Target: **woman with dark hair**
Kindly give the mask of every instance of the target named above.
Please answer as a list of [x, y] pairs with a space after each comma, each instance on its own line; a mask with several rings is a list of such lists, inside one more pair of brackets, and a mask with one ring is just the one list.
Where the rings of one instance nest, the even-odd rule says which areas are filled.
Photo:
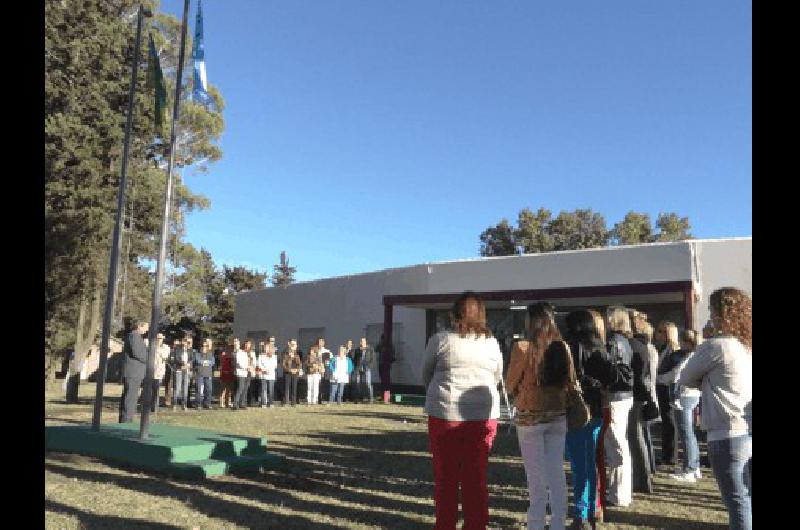
[[569, 313], [566, 318], [567, 340], [572, 356], [575, 373], [591, 415], [589, 423], [579, 430], [566, 432], [566, 445], [572, 471], [575, 514], [571, 529], [582, 529], [593, 527], [600, 518], [597, 493], [598, 479], [596, 461], [598, 438], [603, 421], [603, 392], [616, 380], [616, 370], [606, 351], [603, 320], [600, 314], [591, 310], [580, 310]]
[[226, 350], [221, 352], [220, 375], [220, 379], [222, 386], [222, 391], [220, 395], [220, 406], [224, 408], [232, 407], [236, 379], [234, 371], [235, 359], [237, 348], [232, 341]]
[[488, 454], [495, 436], [500, 412], [497, 385], [502, 378], [503, 364], [501, 351], [486, 322], [486, 311], [482, 299], [474, 293], [466, 292], [454, 303], [451, 316], [452, 330], [436, 333], [429, 339], [424, 356], [423, 379], [426, 389], [425, 412], [428, 416], [429, 445], [432, 456], [435, 487], [434, 498], [437, 529], [455, 529], [457, 524], [458, 494], [460, 486], [465, 529], [485, 529], [489, 523], [487, 476]]
[[727, 287], [714, 291], [710, 297], [710, 315], [713, 337], [701, 344], [682, 370], [677, 384], [702, 390], [702, 426], [707, 432], [709, 459], [725, 505], [728, 511], [730, 528], [734, 530], [752, 530], [751, 483], [752, 435], [752, 302], [750, 297], [739, 289]]
[[517, 434], [526, 474], [529, 493], [529, 507], [527, 515], [527, 528], [531, 530], [543, 530], [545, 526], [546, 507], [548, 503], [548, 487], [551, 512], [551, 530], [561, 530], [565, 529], [567, 510], [567, 490], [563, 464], [563, 455], [567, 430], [566, 414], [568, 389], [575, 384], [575, 376], [571, 354], [555, 323], [553, 307], [545, 302], [529, 305], [526, 317], [527, 340], [517, 342], [512, 349], [506, 383], [508, 391], [515, 396], [517, 411]]

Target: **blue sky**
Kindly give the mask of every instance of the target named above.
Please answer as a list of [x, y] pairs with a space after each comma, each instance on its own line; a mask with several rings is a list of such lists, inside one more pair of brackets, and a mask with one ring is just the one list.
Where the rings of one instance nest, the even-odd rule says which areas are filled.
[[[226, 102], [223, 158], [204, 174], [186, 175], [187, 185], [211, 199], [211, 209], [189, 215], [187, 240], [210, 250], [216, 262], [270, 271], [284, 249], [302, 280], [478, 255], [480, 232], [505, 217], [513, 221], [521, 208], [543, 206], [555, 212], [589, 207], [604, 214], [610, 227], [629, 211], [675, 211], [690, 218], [695, 237], [709, 238], [752, 235], [752, 4], [740, 0], [572, 2], [483, 1], [255, 0], [203, 0], [207, 80], [219, 88]], [[180, 16], [182, 0], [162, 0], [162, 10]], [[190, 22], [193, 29], [196, 0], [192, 0]]]

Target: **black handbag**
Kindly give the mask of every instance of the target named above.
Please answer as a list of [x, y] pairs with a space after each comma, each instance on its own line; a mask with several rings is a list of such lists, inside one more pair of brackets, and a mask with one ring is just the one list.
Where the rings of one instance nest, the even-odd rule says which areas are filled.
[[648, 400], [644, 405], [642, 409], [642, 421], [652, 421], [656, 419], [660, 416], [660, 411], [657, 404], [652, 400]]

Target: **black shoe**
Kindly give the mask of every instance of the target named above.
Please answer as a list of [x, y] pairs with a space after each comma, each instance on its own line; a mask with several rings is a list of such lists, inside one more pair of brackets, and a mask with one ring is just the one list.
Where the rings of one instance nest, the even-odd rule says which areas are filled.
[[578, 518], [574, 518], [571, 524], [568, 528], [568, 530], [592, 530], [594, 526], [591, 522], [585, 519]]

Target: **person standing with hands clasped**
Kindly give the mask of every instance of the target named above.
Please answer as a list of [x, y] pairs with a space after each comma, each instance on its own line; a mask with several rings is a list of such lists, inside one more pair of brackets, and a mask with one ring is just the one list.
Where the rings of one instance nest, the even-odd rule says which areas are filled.
[[140, 321], [135, 328], [128, 335], [125, 346], [123, 373], [123, 391], [120, 402], [119, 415], [119, 423], [125, 423], [132, 422], [135, 413], [139, 393], [145, 374], [145, 368], [147, 357], [147, 351], [143, 336], [149, 329], [149, 323], [145, 321]]
[[188, 403], [188, 393], [189, 381], [191, 373], [191, 359], [190, 355], [192, 343], [191, 337], [185, 337], [173, 350], [171, 360], [174, 377], [172, 408], [174, 409], [180, 399], [182, 409], [186, 410]]
[[499, 345], [487, 325], [485, 305], [482, 299], [474, 292], [465, 292], [456, 300], [451, 313], [452, 329], [434, 334], [429, 340], [425, 350], [422, 374], [426, 392], [424, 412], [428, 415], [429, 446], [432, 456], [436, 529], [455, 529], [458, 517], [458, 500], [460, 487], [465, 530], [485, 529], [489, 523], [487, 477], [488, 455], [495, 437], [500, 410], [500, 400], [497, 388], [503, 374], [503, 358]]
[[362, 401], [364, 400], [365, 392], [368, 397], [369, 403], [373, 403], [373, 392], [371, 378], [375, 366], [375, 353], [372, 348], [367, 343], [367, 339], [363, 336], [360, 340], [360, 344], [355, 357], [359, 358], [357, 380], [360, 386], [359, 395]]
[[246, 403], [248, 384], [248, 370], [250, 362], [250, 356], [248, 352], [240, 348], [240, 343], [239, 339], [234, 339], [234, 345], [235, 351], [234, 355], [235, 363], [235, 373], [237, 381], [236, 390], [233, 406], [233, 410], [244, 409], [248, 408]]
[[563, 457], [567, 430], [566, 409], [569, 389], [577, 384], [572, 359], [568, 345], [563, 341], [554, 319], [554, 309], [549, 303], [538, 303], [528, 306], [526, 318], [527, 341], [519, 341], [513, 346], [506, 382], [507, 390], [515, 396], [517, 411], [517, 433], [527, 479], [530, 503], [527, 515], [527, 529], [532, 530], [544, 530], [548, 492], [552, 516], [550, 530], [565, 530], [567, 510], [567, 489], [563, 463]]
[[267, 346], [264, 352], [259, 355], [257, 369], [261, 384], [261, 408], [272, 407], [275, 399], [274, 393], [274, 389], [276, 377], [277, 359], [274, 349]]
[[297, 391], [299, 380], [303, 373], [302, 366], [302, 360], [297, 351], [297, 340], [291, 339], [288, 343], [288, 348], [284, 355], [282, 366], [283, 366], [285, 376], [284, 405], [285, 406], [291, 403], [291, 407], [297, 405]]
[[339, 355], [335, 357], [331, 360], [331, 371], [332, 375], [331, 386], [331, 391], [329, 399], [330, 404], [334, 402], [341, 405], [345, 387], [350, 379], [350, 375], [353, 370], [353, 366], [352, 359], [347, 354], [347, 346], [339, 346]]
[[325, 370], [324, 363], [320, 351], [319, 343], [324, 339], [319, 338], [315, 346], [310, 347], [306, 360], [307, 384], [307, 405], [317, 404], [319, 400], [319, 390], [321, 377]]
[[200, 352], [196, 352], [194, 360], [196, 383], [195, 408], [200, 409], [201, 405], [205, 409], [211, 409], [213, 370], [215, 362], [212, 346], [214, 345], [209, 337], [203, 340]]

